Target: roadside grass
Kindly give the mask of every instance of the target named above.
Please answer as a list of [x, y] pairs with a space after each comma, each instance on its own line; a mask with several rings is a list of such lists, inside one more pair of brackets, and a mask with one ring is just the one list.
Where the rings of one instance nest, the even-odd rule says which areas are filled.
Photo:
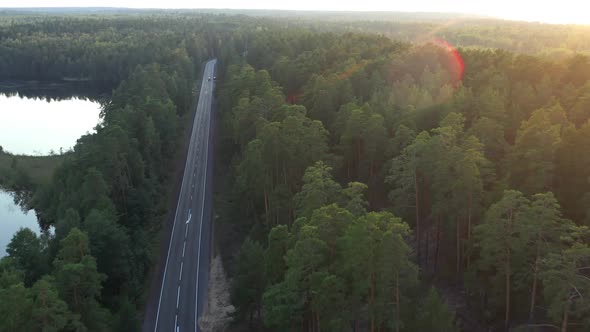
[[22, 155], [14, 155], [2, 152], [0, 152], [0, 186], [11, 188], [16, 183], [19, 172], [26, 175], [33, 185], [41, 185], [49, 183], [54, 172], [63, 162], [67, 155], [30, 156]]

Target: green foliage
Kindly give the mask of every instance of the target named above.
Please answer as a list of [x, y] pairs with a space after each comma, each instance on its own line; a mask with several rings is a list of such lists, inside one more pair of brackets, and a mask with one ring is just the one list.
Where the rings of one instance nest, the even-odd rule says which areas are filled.
[[62, 219], [58, 221], [56, 225], [55, 235], [54, 242], [58, 242], [65, 238], [73, 228], [80, 228], [80, 216], [76, 210], [70, 208], [70, 209], [66, 210], [65, 215]]
[[[330, 331], [343, 330], [350, 320], [370, 319], [375, 326], [400, 326], [404, 323], [391, 317], [388, 313], [401, 311], [402, 302], [407, 303], [408, 299], [404, 297], [405, 291], [417, 284], [417, 268], [409, 259], [410, 249], [403, 239], [409, 232], [408, 226], [399, 219], [388, 213], [361, 213], [355, 217], [347, 210], [332, 204], [314, 210], [311, 217], [298, 219], [292, 242], [285, 226], [277, 226], [271, 232], [266, 258], [269, 265], [281, 266], [279, 257], [283, 254], [275, 254], [272, 249], [280, 251], [285, 246], [290, 247], [284, 256], [286, 267], [280, 281], [267, 287], [263, 297], [266, 325], [272, 328], [289, 330], [298, 323], [307, 326], [319, 326]], [[369, 314], [361, 310], [365, 305], [369, 305]], [[395, 304], [392, 309], [392, 300]]]
[[31, 230], [27, 228], [22, 228], [16, 232], [7, 246], [6, 251], [11, 258], [15, 268], [24, 272], [24, 279], [25, 285], [30, 286], [41, 276], [47, 271], [47, 264], [43, 246], [40, 238]]
[[0, 288], [8, 288], [9, 286], [24, 282], [24, 272], [16, 268], [14, 262], [14, 258], [8, 256], [4, 256], [0, 261]]
[[[28, 288], [38, 281], [53, 278], [49, 285], [43, 284], [40, 289], [50, 301], [47, 308], [39, 307], [39, 320], [48, 315], [46, 330], [138, 330], [136, 307], [142, 307], [148, 273], [152, 264], [154, 243], [158, 236], [172, 186], [171, 176], [179, 150], [180, 140], [192, 108], [194, 82], [199, 70], [195, 65], [208, 58], [218, 46], [213, 39], [224, 38], [233, 32], [214, 29], [216, 37], [210, 40], [201, 16], [184, 16], [183, 23], [159, 15], [148, 20], [144, 17], [120, 16], [16, 17], [8, 26], [6, 15], [0, 18], [0, 49], [3, 55], [0, 66], [4, 79], [46, 81], [79, 80], [91, 87], [113, 92], [104, 105], [95, 132], [81, 136], [72, 152], [56, 157], [23, 157], [0, 153], [0, 183], [8, 188], [19, 191], [17, 196], [23, 206], [34, 208], [42, 228], [55, 227], [55, 236], [43, 235], [40, 239], [32, 234], [18, 233], [0, 272], [0, 287], [7, 288], [22, 281]], [[33, 319], [37, 325], [25, 329], [44, 329]], [[63, 311], [63, 302], [71, 314]], [[120, 293], [127, 296], [125, 301], [120, 299]]]
[[588, 316], [590, 312], [590, 306], [585, 296], [590, 290], [590, 281], [586, 275], [586, 270], [590, 261], [590, 249], [587, 244], [578, 243], [574, 243], [571, 247], [557, 253], [550, 253], [543, 262], [541, 277], [545, 285], [545, 299], [548, 306], [548, 313], [552, 320], [557, 323], [561, 323], [564, 330], [567, 330], [569, 322], [577, 318], [581, 323], [583, 329], [590, 328], [590, 321], [588, 321]]
[[561, 144], [556, 152], [555, 169], [555, 193], [560, 203], [564, 208], [564, 212], [566, 216], [578, 222], [585, 219], [587, 210], [589, 205], [584, 196], [590, 191], [590, 181], [583, 181], [583, 179], [590, 179], [590, 156], [578, 152], [587, 150], [590, 146], [590, 122], [586, 122], [581, 128], [577, 129], [571, 127], [564, 131]]
[[74, 319], [65, 302], [59, 298], [58, 292], [51, 277], [46, 277], [36, 282], [31, 291], [32, 301], [31, 319], [32, 329], [50, 332], [62, 331], [67, 325], [70, 319]]
[[237, 258], [237, 263], [235, 277], [232, 290], [232, 301], [237, 309], [237, 315], [243, 319], [249, 317], [250, 323], [252, 323], [254, 312], [260, 320], [262, 295], [266, 284], [265, 276], [264, 255], [264, 250], [262, 246], [248, 238], [243, 243]]
[[295, 203], [297, 208], [296, 213], [296, 217], [305, 217], [309, 218], [314, 210], [328, 204], [333, 203], [340, 193], [341, 189], [340, 185], [334, 181], [331, 175], [331, 168], [323, 163], [322, 161], [318, 161], [314, 165], [307, 168], [303, 177], [303, 185], [301, 191], [294, 196]]
[[3, 188], [15, 191], [18, 195], [27, 194], [26, 199], [22, 202], [25, 206], [29, 204], [30, 197], [28, 197], [31, 191], [42, 186], [46, 185], [50, 182], [52, 175], [56, 168], [60, 166], [64, 160], [64, 155], [35, 156], [13, 155], [5, 151], [0, 151], [0, 184]]
[[533, 112], [529, 120], [523, 122], [517, 134], [516, 140], [511, 158], [511, 169], [510, 173], [511, 183], [517, 188], [528, 194], [550, 190], [554, 180], [554, 160], [557, 149], [561, 142], [561, 132], [566, 129], [569, 124], [562, 108], [559, 105], [549, 109], [541, 109]]
[[502, 198], [488, 209], [483, 223], [475, 226], [474, 231], [475, 243], [480, 250], [477, 268], [492, 275], [495, 281], [491, 284], [494, 294], [504, 294], [506, 318], [504, 323], [509, 324], [510, 317], [511, 293], [513, 285], [512, 279], [526, 261], [525, 250], [525, 245], [530, 234], [524, 231], [530, 201], [517, 191], [511, 190], [504, 192]]
[[88, 235], [90, 252], [94, 253], [96, 259], [97, 269], [108, 276], [104, 286], [112, 293], [104, 295], [111, 297], [116, 295], [126, 289], [126, 283], [130, 279], [131, 273], [131, 267], [128, 265], [131, 260], [130, 242], [129, 238], [122, 227], [116, 223], [115, 217], [106, 213], [96, 210], [92, 210], [85, 219], [84, 224], [84, 229]]
[[0, 331], [25, 331], [30, 329], [32, 304], [30, 289], [26, 288], [21, 282], [0, 290], [0, 312], [3, 318], [0, 322]]
[[454, 315], [442, 301], [438, 293], [435, 288], [431, 288], [428, 293], [427, 297], [422, 302], [418, 312], [418, 316], [416, 320], [417, 324], [416, 331], [429, 331], [452, 332], [458, 331], [458, 330], [454, 322]]
[[523, 230], [528, 234], [531, 234], [528, 239], [530, 246], [529, 263], [532, 267], [532, 273], [531, 308], [529, 313], [531, 320], [534, 314], [537, 293], [539, 274], [541, 270], [541, 260], [549, 254], [563, 250], [571, 240], [575, 227], [571, 221], [563, 219], [561, 215], [561, 209], [554, 195], [551, 192], [547, 193], [534, 195], [529, 212], [531, 214], [527, 218], [527, 229]]
[[[268, 225], [290, 222], [294, 208], [292, 200], [293, 196], [301, 186], [300, 180], [308, 166], [327, 157], [327, 133], [320, 121], [315, 121], [305, 116], [305, 109], [296, 107], [281, 107], [279, 117], [275, 120], [270, 113], [272, 107], [267, 114], [253, 115], [256, 119], [256, 139], [252, 139], [245, 147], [243, 158], [237, 168], [237, 186], [240, 191], [254, 198], [258, 197], [263, 202], [264, 218]], [[242, 132], [247, 129], [240, 123], [238, 132]]]
[[340, 143], [339, 148], [342, 152], [346, 169], [347, 178], [350, 180], [359, 180], [366, 181], [374, 175], [376, 167], [383, 163], [384, 148], [387, 140], [383, 116], [373, 111], [368, 104], [359, 109], [354, 109], [350, 110], [345, 108], [340, 111], [338, 121], [342, 127], [335, 130], [336, 135], [340, 135], [339, 139]]
[[123, 295], [119, 302], [119, 308], [116, 317], [117, 321], [115, 326], [114, 331], [123, 332], [127, 331], [132, 332], [136, 332], [140, 331], [140, 322], [138, 318], [137, 310], [134, 304], [126, 297]]
[[341, 191], [344, 197], [342, 205], [346, 209], [355, 216], [358, 217], [366, 213], [367, 209], [368, 203], [365, 198], [365, 193], [369, 187], [366, 184], [358, 182], [352, 182], [347, 185], [349, 186]]
[[[80, 195], [81, 195], [82, 199], [80, 203], [80, 210], [83, 215], [87, 215], [93, 209], [114, 210], [112, 203], [108, 197], [109, 193], [109, 189], [101, 173], [95, 168], [89, 168], [82, 184]], [[67, 211], [66, 216], [67, 218]]]
[[[269, 231], [265, 257], [267, 285], [262, 298], [265, 326], [277, 330], [345, 330], [355, 324], [383, 330], [410, 330], [423, 322], [422, 330], [439, 328], [455, 330], [453, 316], [433, 292], [426, 303], [412, 300], [418, 270], [443, 282], [465, 282], [479, 307], [469, 308], [496, 323], [502, 311], [507, 326], [529, 314], [529, 321], [542, 322], [544, 282], [540, 278], [540, 262], [546, 255], [565, 249], [575, 227], [561, 213], [580, 225], [586, 217], [589, 193], [583, 148], [585, 140], [584, 113], [588, 62], [586, 57], [550, 58], [508, 53], [504, 50], [468, 48], [458, 50], [466, 67], [459, 69], [456, 56], [450, 49], [430, 44], [416, 46], [396, 44], [373, 35], [301, 33], [295, 20], [287, 31], [274, 27], [272, 33], [261, 30], [249, 38], [246, 59], [232, 59], [220, 88], [222, 131], [225, 135], [225, 160], [233, 163], [232, 175], [235, 194], [245, 197], [230, 205], [237, 211], [247, 211], [244, 225], [261, 238]], [[411, 224], [413, 231], [390, 231], [400, 236], [384, 236], [388, 217], [372, 215], [373, 211], [393, 211]], [[468, 38], [457, 33], [487, 25], [503, 30], [496, 22], [469, 22], [458, 28], [439, 27], [447, 32], [450, 39], [466, 46]], [[346, 31], [359, 27], [382, 32], [380, 23], [352, 22], [345, 28], [323, 22], [314, 25], [320, 30]], [[509, 45], [497, 36], [484, 41], [470, 34], [471, 44]], [[431, 316], [411, 317], [422, 305], [431, 307]], [[321, 130], [303, 130], [311, 119], [321, 121]], [[399, 29], [425, 31], [427, 25], [416, 24]], [[538, 49], [523, 41], [520, 49]], [[533, 28], [511, 27], [532, 34]], [[409, 261], [415, 250], [416, 262]], [[394, 299], [394, 289], [402, 290]]]
[[268, 327], [283, 331], [291, 331], [296, 330], [296, 326], [300, 323], [302, 315], [301, 310], [301, 301], [298, 294], [294, 288], [286, 282], [280, 282], [280, 283], [269, 286], [264, 293], [263, 298], [263, 306], [265, 311], [264, 320], [264, 324]]
[[68, 305], [73, 314], [79, 315], [81, 323], [90, 330], [102, 330], [106, 328], [108, 320], [108, 312], [100, 306], [98, 301], [102, 287], [102, 283], [105, 279], [105, 275], [98, 272], [95, 258], [90, 255], [88, 239], [87, 235], [76, 228], [73, 228], [68, 235], [61, 242], [61, 247], [54, 262], [55, 270], [55, 281], [57, 289], [60, 295]]
[[285, 256], [289, 247], [290, 235], [287, 225], [278, 225], [271, 229], [268, 235], [268, 244], [264, 255], [265, 269], [265, 276], [268, 284], [273, 285], [281, 280], [286, 270]]

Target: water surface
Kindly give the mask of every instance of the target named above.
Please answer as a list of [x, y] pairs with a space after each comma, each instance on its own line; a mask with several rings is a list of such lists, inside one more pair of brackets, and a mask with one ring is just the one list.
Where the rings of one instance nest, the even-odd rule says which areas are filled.
[[25, 213], [19, 206], [15, 204], [12, 196], [4, 191], [0, 190], [0, 257], [6, 256], [6, 247], [16, 232], [22, 227], [28, 227], [39, 235], [40, 230], [35, 213], [32, 209]]
[[52, 152], [59, 153], [60, 149], [66, 151], [74, 146], [78, 138], [89, 132], [94, 132], [93, 128], [99, 123], [100, 104], [95, 101], [78, 97], [60, 100], [0, 94], [0, 145], [4, 150], [14, 154], [39, 155], [47, 155]]

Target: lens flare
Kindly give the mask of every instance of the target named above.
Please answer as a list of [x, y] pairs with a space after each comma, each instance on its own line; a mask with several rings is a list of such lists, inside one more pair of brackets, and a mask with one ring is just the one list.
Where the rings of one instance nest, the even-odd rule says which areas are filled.
[[431, 42], [447, 51], [449, 56], [446, 64], [446, 68], [452, 76], [454, 80], [455, 87], [458, 87], [463, 77], [465, 69], [465, 65], [463, 60], [460, 54], [456, 48], [448, 42], [440, 38], [436, 38]]

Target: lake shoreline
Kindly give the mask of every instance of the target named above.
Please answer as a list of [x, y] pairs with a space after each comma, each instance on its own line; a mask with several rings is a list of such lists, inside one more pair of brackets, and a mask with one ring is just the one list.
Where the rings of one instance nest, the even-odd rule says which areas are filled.
[[43, 231], [39, 223], [34, 209], [25, 210], [18, 204], [15, 201], [13, 192], [5, 190], [0, 187], [0, 258], [7, 256], [6, 247], [10, 242], [15, 233], [21, 228], [29, 228], [39, 236]]
[[12, 96], [16, 95], [22, 98], [35, 98], [49, 100], [64, 100], [74, 97], [100, 102], [110, 97], [112, 88], [111, 86], [105, 86], [99, 82], [81, 78], [63, 78], [62, 80], [56, 81], [20, 80], [4, 80], [0, 79], [0, 93], [8, 96]]

